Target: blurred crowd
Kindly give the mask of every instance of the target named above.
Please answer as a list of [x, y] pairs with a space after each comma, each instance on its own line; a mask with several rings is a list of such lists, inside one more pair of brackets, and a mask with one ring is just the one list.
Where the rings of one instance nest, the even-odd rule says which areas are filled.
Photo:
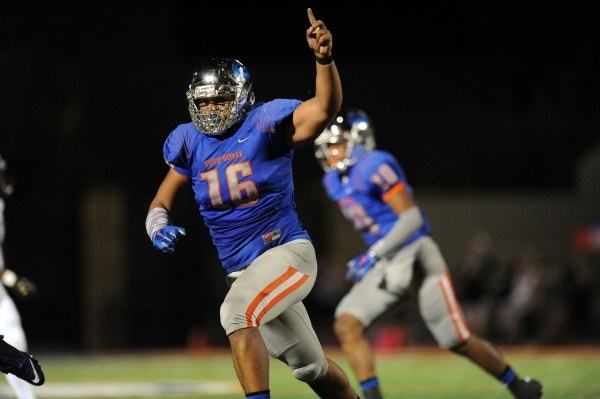
[[600, 255], [575, 250], [567, 263], [560, 264], [541, 258], [535, 247], [526, 247], [496, 251], [492, 237], [487, 231], [479, 231], [473, 237], [464, 258], [453, 274], [456, 292], [467, 320], [473, 332], [498, 344], [535, 344], [544, 345], [577, 344], [591, 344], [600, 342]]

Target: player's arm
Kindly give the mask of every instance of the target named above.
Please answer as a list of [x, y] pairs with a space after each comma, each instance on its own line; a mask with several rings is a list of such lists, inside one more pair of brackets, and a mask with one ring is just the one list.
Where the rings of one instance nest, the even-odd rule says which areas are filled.
[[173, 252], [175, 243], [181, 235], [185, 235], [185, 229], [172, 225], [172, 218], [181, 211], [189, 199], [191, 191], [190, 189], [191, 185], [190, 179], [171, 168], [160, 185], [155, 196], [150, 205], [146, 221], [146, 229], [149, 236], [152, 240], [155, 247], [164, 252]]
[[183, 208], [190, 198], [191, 189], [191, 182], [189, 178], [179, 173], [173, 168], [171, 168], [166, 175], [158, 189], [156, 194], [150, 205], [149, 210], [157, 207], [161, 207], [167, 210], [172, 215], [177, 215]]
[[382, 200], [387, 203], [390, 207], [399, 217], [389, 232], [370, 247], [368, 253], [375, 258], [380, 258], [390, 251], [399, 246], [414, 234], [417, 230], [423, 226], [424, 221], [420, 210], [415, 203], [412, 196], [406, 188], [405, 184], [400, 182], [387, 193], [383, 196]]
[[366, 273], [375, 266], [378, 261], [389, 252], [402, 244], [418, 230], [424, 223], [421, 213], [403, 182], [399, 182], [384, 194], [382, 198], [399, 217], [389, 232], [383, 237], [375, 243], [364, 253], [356, 257], [347, 264], [348, 270], [345, 278], [358, 283]]
[[316, 59], [316, 73], [315, 96], [304, 102], [294, 111], [293, 115], [284, 122], [284, 134], [296, 147], [311, 144], [316, 136], [322, 132], [340, 109], [342, 104], [342, 89], [341, 82], [336, 65], [332, 58], [332, 34], [321, 20], [316, 20], [310, 8], [308, 8], [308, 17], [311, 25], [306, 32], [306, 36], [309, 48], [314, 51]]

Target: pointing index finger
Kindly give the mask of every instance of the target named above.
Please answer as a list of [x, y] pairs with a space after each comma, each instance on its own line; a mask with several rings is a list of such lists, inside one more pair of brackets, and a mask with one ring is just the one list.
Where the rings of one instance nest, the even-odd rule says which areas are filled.
[[311, 25], [316, 21], [316, 18], [315, 18], [311, 8], [308, 8], [307, 10], [309, 21]]

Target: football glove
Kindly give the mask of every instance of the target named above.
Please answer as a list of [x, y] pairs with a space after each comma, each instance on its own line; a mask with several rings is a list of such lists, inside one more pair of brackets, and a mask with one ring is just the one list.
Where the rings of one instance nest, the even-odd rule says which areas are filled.
[[180, 236], [185, 235], [185, 228], [169, 225], [158, 230], [154, 235], [152, 239], [153, 245], [159, 250], [163, 252], [170, 253], [174, 252], [174, 247]]
[[18, 275], [13, 271], [8, 269], [4, 269], [1, 279], [3, 285], [10, 289], [11, 292], [21, 300], [27, 300], [32, 299], [36, 297], [38, 293], [36, 285], [26, 278]]
[[346, 274], [346, 279], [353, 282], [358, 283], [369, 270], [377, 263], [378, 259], [376, 256], [370, 255], [369, 253], [365, 253], [358, 256], [352, 260], [347, 264], [348, 270]]

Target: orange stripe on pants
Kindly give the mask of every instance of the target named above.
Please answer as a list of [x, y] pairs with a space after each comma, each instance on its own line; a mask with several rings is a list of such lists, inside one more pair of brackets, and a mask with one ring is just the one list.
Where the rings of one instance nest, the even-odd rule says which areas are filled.
[[469, 336], [470, 332], [460, 306], [456, 298], [453, 285], [448, 270], [446, 270], [440, 280], [439, 284], [445, 299], [445, 303], [458, 336], [460, 342], [464, 342]]
[[[264, 315], [282, 300], [295, 291], [308, 279], [308, 275], [300, 273], [300, 272], [291, 266], [289, 266], [285, 273], [271, 282], [254, 298], [245, 312], [246, 324], [249, 327], [258, 327]], [[293, 277], [298, 277], [298, 274], [302, 275], [297, 280], [271, 298], [268, 297], [290, 281]], [[256, 310], [266, 301], [266, 303], [262, 310], [257, 314], [255, 315]]]

